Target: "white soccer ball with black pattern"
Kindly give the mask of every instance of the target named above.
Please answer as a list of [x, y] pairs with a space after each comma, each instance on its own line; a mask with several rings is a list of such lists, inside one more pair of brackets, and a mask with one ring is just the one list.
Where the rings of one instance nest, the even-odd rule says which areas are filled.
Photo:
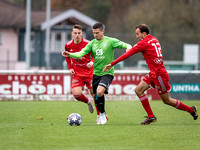
[[68, 119], [68, 123], [72, 126], [78, 126], [82, 123], [82, 119], [80, 114], [76, 113], [73, 113], [69, 115]]

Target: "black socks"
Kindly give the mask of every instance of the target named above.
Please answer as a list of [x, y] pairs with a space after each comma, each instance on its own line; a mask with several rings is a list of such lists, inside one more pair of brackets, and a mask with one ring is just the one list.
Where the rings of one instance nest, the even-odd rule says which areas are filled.
[[105, 99], [104, 95], [100, 97], [97, 96], [97, 93], [96, 96], [95, 104], [99, 110], [100, 113], [104, 113], [105, 111]]

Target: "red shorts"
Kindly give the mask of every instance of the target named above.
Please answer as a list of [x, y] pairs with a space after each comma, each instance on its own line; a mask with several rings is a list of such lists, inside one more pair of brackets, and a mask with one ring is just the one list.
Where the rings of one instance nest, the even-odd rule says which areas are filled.
[[76, 76], [72, 76], [72, 88], [77, 87], [82, 87], [86, 85], [86, 86], [88, 89], [92, 89], [92, 77], [84, 77]]
[[167, 72], [165, 72], [160, 75], [156, 77], [151, 75], [152, 74], [148, 74], [143, 78], [143, 82], [144, 80], [148, 85], [152, 86], [150, 87], [157, 90], [159, 95], [165, 94], [166, 93], [170, 91], [171, 89], [171, 85], [169, 83], [169, 76]]

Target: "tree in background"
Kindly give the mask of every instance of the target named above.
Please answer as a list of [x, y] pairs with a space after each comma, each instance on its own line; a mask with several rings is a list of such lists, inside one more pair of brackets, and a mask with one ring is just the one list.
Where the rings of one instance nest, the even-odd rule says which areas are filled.
[[200, 0], [175, 0], [177, 1], [169, 0], [143, 0], [137, 4], [131, 7], [127, 15], [126, 22], [127, 27], [133, 31], [135, 26], [141, 23], [144, 23], [150, 26], [152, 34], [158, 37], [161, 43], [163, 51], [165, 59], [172, 60], [182, 59], [182, 51], [184, 43], [199, 43], [200, 37], [197, 33], [200, 33], [200, 25], [199, 27], [200, 21]]
[[121, 33], [128, 32], [127, 28], [125, 24], [125, 17], [128, 12], [129, 8], [133, 3], [133, 0], [106, 0], [109, 1], [111, 3], [110, 10], [110, 12], [108, 20], [107, 19], [108, 32], [113, 33]]
[[77, 10], [81, 12], [84, 12], [86, 8], [87, 5], [86, 0], [51, 0], [51, 6], [52, 10], [65, 10], [70, 9], [72, 8]]
[[86, 10], [85, 11], [86, 15], [87, 15], [96, 20], [105, 24], [107, 22], [110, 11], [111, 3], [109, 1], [103, 0], [86, 0], [87, 2]]
[[77, 10], [89, 16], [94, 19], [99, 21], [105, 24], [108, 18], [108, 16], [110, 12], [110, 3], [108, 1], [104, 0], [51, 0], [51, 8], [55, 10], [56, 9], [61, 9], [65, 10], [70, 9], [72, 8]]
[[149, 24], [149, 25], [156, 36], [163, 36], [167, 37], [171, 37], [174, 42], [175, 35], [176, 37], [178, 32], [179, 33], [183, 35], [188, 31], [190, 31], [189, 35], [187, 32], [187, 36], [189, 36], [194, 33], [197, 29], [199, 32], [200, 28], [199, 26], [200, 20], [200, 1], [196, 0], [189, 0], [194, 2], [189, 4], [188, 0], [182, 1], [184, 0], [178, 0], [174, 1], [170, 0], [166, 1], [167, 0], [143, 0], [143, 2], [137, 3], [139, 4], [131, 7], [129, 12], [127, 15], [127, 22], [128, 28], [131, 28], [139, 23], [144, 23]]
[[[31, 0], [31, 8], [34, 10], [41, 10], [45, 8], [46, 8], [46, 0]], [[21, 6], [26, 7], [26, 0], [6, 0], [14, 3], [15, 3]]]

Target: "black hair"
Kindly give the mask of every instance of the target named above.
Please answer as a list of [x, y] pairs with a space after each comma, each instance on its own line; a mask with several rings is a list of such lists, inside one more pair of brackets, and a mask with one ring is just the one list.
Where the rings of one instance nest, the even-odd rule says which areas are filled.
[[82, 30], [82, 26], [77, 24], [76, 24], [72, 27], [75, 29], [77, 29]]
[[105, 27], [102, 23], [98, 22], [99, 23], [95, 23], [93, 26], [93, 29], [98, 29], [102, 30], [106, 28]]
[[141, 33], [146, 32], [147, 34], [147, 36], [150, 32], [150, 31], [149, 27], [145, 24], [141, 24], [137, 26], [136, 25], [135, 29], [139, 28]]

